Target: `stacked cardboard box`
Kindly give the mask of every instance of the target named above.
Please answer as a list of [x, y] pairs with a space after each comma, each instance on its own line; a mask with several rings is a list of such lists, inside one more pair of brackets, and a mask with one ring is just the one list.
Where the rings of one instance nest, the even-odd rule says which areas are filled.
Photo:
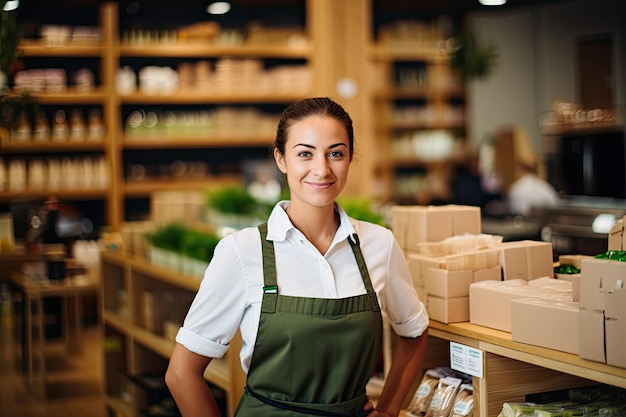
[[624, 282], [626, 275], [626, 262], [592, 258], [582, 260], [580, 295], [579, 328], [579, 342], [580, 350], [579, 354], [582, 358], [617, 366], [626, 367], [626, 358], [623, 350], [626, 343], [626, 289], [624, 289]]
[[[447, 323], [469, 321], [469, 285], [476, 280], [490, 279], [501, 280], [501, 275], [497, 249], [493, 247], [485, 248], [485, 241], [490, 242], [485, 235], [481, 235], [480, 207], [456, 205], [442, 206], [396, 206], [392, 208], [392, 229], [404, 252], [418, 293], [425, 302], [430, 318]], [[459, 241], [451, 240], [455, 237], [465, 237], [463, 246]]]

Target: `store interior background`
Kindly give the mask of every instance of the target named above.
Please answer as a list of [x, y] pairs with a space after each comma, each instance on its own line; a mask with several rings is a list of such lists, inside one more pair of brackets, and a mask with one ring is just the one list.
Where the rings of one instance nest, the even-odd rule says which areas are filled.
[[[394, 0], [375, 3], [376, 9], [388, 10], [389, 15], [402, 16], [418, 20], [434, 19], [440, 15], [451, 16], [457, 33], [463, 24], [480, 39], [495, 46], [498, 54], [496, 66], [486, 78], [470, 80], [466, 85], [465, 104], [466, 146], [469, 153], [479, 155], [482, 146], [504, 128], [515, 126], [521, 128], [527, 135], [540, 163], [542, 175], [545, 176], [547, 138], [542, 131], [542, 119], [550, 115], [555, 101], [561, 100], [582, 105], [581, 90], [585, 84], [597, 85], [603, 83], [609, 86], [603, 102], [591, 105], [613, 108], [623, 117], [623, 105], [626, 101], [626, 87], [624, 79], [626, 64], [626, 34], [624, 28], [626, 8], [619, 0], [516, 0], [504, 6], [487, 8], [472, 0], [443, 2]], [[361, 91], [367, 90], [368, 75], [354, 73], [360, 69], [365, 73], [365, 64], [361, 68], [358, 63], [340, 63], [339, 68], [333, 76], [338, 79], [344, 69], [352, 71], [344, 76], [355, 81], [358, 92], [357, 100], [343, 100], [349, 112], [355, 116], [357, 140], [365, 150], [355, 165], [346, 193], [375, 198], [383, 193], [371, 175], [377, 131], [372, 121], [376, 116], [371, 107], [364, 109], [363, 101], [370, 98]], [[610, 72], [604, 81], [580, 79], [579, 43], [601, 38], [610, 42]], [[24, 14], [36, 21], [55, 14], [49, 4], [35, 2], [23, 2]], [[67, 3], [82, 12], [70, 17], [72, 21], [80, 22], [80, 15], [88, 16], [97, 15], [100, 1], [86, 0], [75, 0]], [[600, 199], [585, 199], [583, 204], [601, 210], [608, 205], [618, 219], [623, 209], [623, 201]], [[495, 228], [485, 231], [516, 237], [516, 226], [505, 219], [491, 224]], [[532, 225], [527, 236], [538, 238], [543, 224], [556, 221], [552, 217], [560, 217], [562, 213], [542, 213], [541, 224]], [[333, 81], [325, 80], [322, 88], [325, 95], [340, 97]], [[188, 16], [189, 10], [200, 10], [194, 2], [182, 2], [179, 6], [180, 16]], [[100, 212], [93, 215], [97, 228], [105, 226], [107, 215]], [[265, 4], [273, 13], [281, 7], [281, 1], [274, 1]], [[85, 211], [102, 209], [96, 204], [82, 202]], [[133, 220], [132, 202], [128, 201], [126, 220]], [[138, 202], [140, 216], [145, 215], [148, 202]], [[571, 212], [571, 196], [564, 194], [563, 204]], [[239, 0], [249, 10], [254, 10], [255, 1]], [[155, 6], [167, 11], [166, 2], [155, 2]], [[318, 57], [330, 56], [334, 52], [320, 52]], [[121, 11], [129, 2], [119, 2]], [[176, 17], [171, 17], [170, 26], [176, 23]], [[337, 22], [332, 22], [331, 28], [337, 28]], [[615, 175], [626, 176], [621, 170]], [[570, 244], [565, 250], [573, 250]], [[342, 16], [337, 20], [351, 18]]]
[[[541, 159], [545, 163], [546, 138], [543, 134], [541, 121], [551, 110], [556, 99], [580, 103], [582, 84], [590, 81], [579, 79], [578, 43], [590, 39], [611, 39], [611, 59], [610, 102], [600, 103], [605, 107], [614, 107], [621, 115], [620, 124], [623, 137], [624, 107], [626, 100], [626, 3], [621, 0], [510, 0], [510, 6], [485, 10], [473, 0], [393, 0], [388, 2], [381, 0], [381, 4], [388, 4], [411, 9], [411, 18], [420, 19], [425, 10], [428, 16], [454, 11], [456, 15], [463, 13], [465, 22], [478, 37], [496, 45], [498, 53], [497, 66], [487, 78], [470, 81], [466, 87], [467, 131], [468, 147], [477, 153], [483, 143], [502, 127], [517, 126], [523, 128]], [[592, 198], [584, 196], [564, 196], [562, 206], [556, 211], [547, 213], [537, 222], [531, 219], [522, 220], [531, 225], [530, 229], [521, 229], [519, 220], [507, 216], [484, 222], [485, 232], [510, 236], [513, 240], [520, 237], [551, 238], [542, 234], [547, 223], [557, 232], [560, 224], [571, 222], [573, 218], [582, 219], [587, 228], [590, 219], [600, 213], [609, 212], [619, 218], [626, 213], [626, 199]], [[584, 245], [585, 237], [581, 237], [581, 247], [569, 243], [561, 249], [565, 252], [594, 252], [599, 246], [606, 245], [606, 235], [601, 234], [593, 238], [594, 244]], [[66, 4], [79, 6], [80, 11], [92, 8], [95, 14], [99, 3], [86, 0], [73, 0]], [[615, 174], [625, 176], [626, 154], [622, 166], [616, 167]], [[39, 2], [23, 0], [21, 7], [36, 7]], [[356, 127], [367, 136], [373, 136], [372, 132], [365, 132], [363, 126]], [[338, 92], [329, 89], [327, 95], [338, 96]], [[367, 82], [366, 76], [359, 76], [360, 82]], [[92, 207], [93, 203], [85, 203], [84, 208]], [[48, 9], [50, 3], [40, 0]], [[364, 161], [372, 155], [361, 155]], [[4, 200], [1, 207], [9, 208]], [[86, 210], [82, 215], [91, 217]], [[349, 111], [355, 103], [349, 103]], [[255, 0], [246, 0], [247, 5]]]

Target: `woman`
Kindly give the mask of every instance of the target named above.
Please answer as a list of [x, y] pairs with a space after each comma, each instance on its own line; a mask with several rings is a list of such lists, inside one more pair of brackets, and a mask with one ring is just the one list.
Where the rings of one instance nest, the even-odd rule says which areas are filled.
[[[198, 293], [179, 332], [166, 376], [166, 382], [184, 417], [218, 416], [217, 407], [201, 375], [211, 360], [223, 356], [233, 335], [240, 329], [243, 341], [240, 359], [248, 381], [236, 413], [239, 417], [324, 415], [329, 416], [397, 416], [406, 395], [421, 367], [426, 345], [428, 318], [423, 305], [417, 296], [404, 258], [391, 232], [386, 228], [349, 218], [335, 201], [345, 185], [354, 151], [352, 119], [340, 105], [327, 98], [310, 98], [291, 104], [282, 113], [272, 151], [278, 168], [285, 174], [290, 191], [290, 200], [278, 202], [265, 225], [240, 231], [222, 238], [206, 271]], [[390, 371], [376, 409], [366, 396], [365, 387], [378, 359], [382, 341], [382, 309], [399, 337]]]

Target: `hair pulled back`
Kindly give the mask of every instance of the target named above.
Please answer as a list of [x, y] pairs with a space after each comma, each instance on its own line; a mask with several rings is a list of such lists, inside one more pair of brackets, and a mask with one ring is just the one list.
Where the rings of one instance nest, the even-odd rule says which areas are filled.
[[346, 131], [349, 141], [349, 154], [350, 160], [352, 160], [354, 151], [354, 137], [352, 119], [343, 107], [328, 97], [315, 97], [301, 100], [291, 104], [283, 110], [277, 127], [276, 138], [270, 150], [272, 156], [275, 149], [283, 155], [285, 154], [285, 147], [288, 137], [288, 130], [294, 123], [314, 115], [330, 117], [342, 123]]

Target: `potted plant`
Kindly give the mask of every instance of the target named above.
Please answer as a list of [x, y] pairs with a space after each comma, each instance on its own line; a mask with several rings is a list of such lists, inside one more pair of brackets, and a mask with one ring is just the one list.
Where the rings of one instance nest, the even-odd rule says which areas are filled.
[[17, 17], [17, 10], [4, 10], [7, 0], [0, 0], [0, 141], [6, 140], [8, 136], [8, 130], [18, 115], [23, 114], [32, 121], [36, 112], [38, 111], [37, 102], [32, 95], [27, 92], [21, 92], [18, 94], [11, 94], [9, 90], [9, 78], [13, 72], [17, 70], [18, 54], [18, 46], [20, 35], [20, 28]]
[[183, 267], [183, 272], [188, 275], [200, 278], [202, 278], [207, 265], [210, 260], [219, 241], [219, 237], [216, 235], [193, 230], [188, 230], [183, 238], [182, 242], [181, 251], [185, 259]]
[[150, 258], [153, 263], [166, 265], [179, 270], [181, 262], [178, 260], [184, 237], [186, 233], [186, 228], [179, 224], [173, 223], [158, 227], [154, 232], [147, 235], [147, 239], [150, 244]]
[[498, 56], [497, 47], [493, 44], [479, 40], [473, 32], [467, 30], [455, 38], [456, 44], [453, 50], [450, 65], [453, 70], [457, 71], [462, 78], [466, 81], [473, 79], [477, 79], [484, 78], [491, 74], [496, 64]]
[[228, 186], [221, 188], [209, 191], [206, 200], [208, 221], [213, 224], [225, 234], [224, 230], [235, 230], [249, 226], [253, 226], [261, 222], [260, 218], [264, 218], [267, 211], [266, 204], [258, 201], [251, 195], [245, 187], [241, 186]]

